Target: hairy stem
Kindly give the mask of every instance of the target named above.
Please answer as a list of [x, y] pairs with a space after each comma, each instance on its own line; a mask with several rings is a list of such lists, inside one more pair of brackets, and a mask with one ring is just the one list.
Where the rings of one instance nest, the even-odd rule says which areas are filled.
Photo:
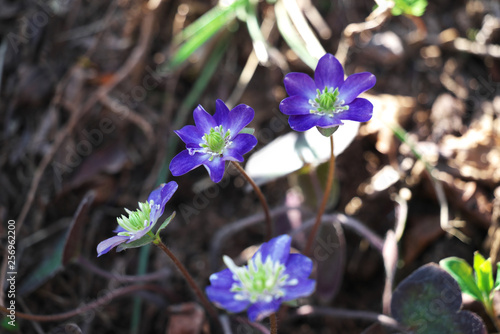
[[270, 324], [271, 334], [277, 334], [278, 332], [277, 322], [277, 318], [276, 313], [274, 313], [270, 315]]
[[309, 256], [312, 246], [313, 246], [316, 235], [321, 224], [321, 220], [328, 200], [330, 195], [334, 176], [335, 169], [335, 165], [334, 146], [333, 136], [331, 134], [330, 139], [331, 152], [330, 158], [328, 176], [326, 186], [323, 194], [323, 198], [317, 213], [315, 222], [311, 231], [308, 238], [303, 254]]
[[266, 226], [265, 241], [269, 241], [271, 238], [273, 233], [273, 229], [270, 212], [269, 207], [265, 198], [262, 192], [257, 184], [253, 180], [244, 170], [238, 162], [232, 161], [230, 162], [235, 166], [245, 179], [249, 182], [257, 196], [263, 208], [265, 215], [266, 222]]
[[177, 268], [181, 273], [184, 277], [191, 288], [199, 300], [203, 305], [216, 324], [219, 323], [217, 313], [203, 292], [200, 288], [196, 283], [185, 267], [170, 250], [159, 238], [153, 242], [157, 246], [172, 260]]

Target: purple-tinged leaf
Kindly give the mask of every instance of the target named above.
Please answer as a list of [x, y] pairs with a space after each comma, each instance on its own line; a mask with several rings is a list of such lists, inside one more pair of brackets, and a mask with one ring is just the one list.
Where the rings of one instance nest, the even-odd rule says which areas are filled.
[[386, 236], [382, 252], [386, 274], [386, 280], [383, 295], [383, 310], [384, 314], [390, 314], [390, 305], [392, 297], [392, 291], [394, 276], [396, 270], [398, 258], [398, 253], [397, 240], [394, 231], [389, 230]]
[[70, 227], [69, 227], [66, 239], [62, 256], [62, 265], [64, 266], [68, 264], [71, 260], [79, 256], [81, 248], [82, 237], [84, 234], [83, 229], [85, 224], [88, 220], [88, 213], [89, 209], [93, 202], [95, 198], [95, 191], [89, 191], [82, 200], [79, 205], [73, 217]]
[[415, 332], [430, 334], [486, 334], [487, 332], [484, 324], [480, 317], [469, 311], [460, 311], [462, 300], [460, 288], [454, 278], [436, 264], [432, 263], [419, 268], [399, 284], [393, 294], [391, 305], [392, 314], [395, 319]]
[[337, 294], [340, 288], [344, 274], [345, 263], [346, 259], [345, 239], [343, 231], [341, 226], [337, 221], [332, 224], [323, 224], [316, 240], [312, 255], [317, 263], [317, 295], [322, 303], [329, 303]]

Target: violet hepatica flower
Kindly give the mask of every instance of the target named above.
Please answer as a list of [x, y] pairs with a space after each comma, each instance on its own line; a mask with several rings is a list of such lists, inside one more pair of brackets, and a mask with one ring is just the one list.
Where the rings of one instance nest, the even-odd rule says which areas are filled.
[[[139, 247], [149, 243], [155, 239], [151, 231], [164, 211], [165, 205], [178, 188], [178, 184], [173, 181], [163, 185], [151, 192], [146, 203], [138, 203], [139, 207], [136, 211], [132, 211], [125, 209], [129, 217], [121, 216], [117, 220], [119, 227], [114, 231], [117, 235], [101, 242], [97, 247], [98, 257], [108, 252], [114, 247], [119, 246], [118, 251], [128, 248]], [[173, 217], [174, 213], [163, 223], [159, 230], [164, 228]]]
[[179, 130], [174, 131], [186, 144], [186, 150], [181, 152], [173, 158], [170, 164], [170, 170], [173, 176], [177, 176], [182, 175], [202, 165], [206, 168], [212, 181], [218, 183], [222, 179], [225, 169], [225, 161], [232, 161], [242, 162], [244, 153], [245, 154], [255, 147], [257, 140], [252, 134], [242, 132], [246, 125], [250, 123], [254, 116], [254, 110], [248, 106], [243, 104], [238, 105], [230, 111], [223, 101], [218, 99], [216, 102], [216, 111], [213, 116], [206, 112], [200, 104], [193, 112], [194, 119], [196, 126], [188, 125]]
[[319, 61], [314, 73], [314, 80], [306, 74], [294, 72], [287, 74], [284, 79], [285, 88], [289, 96], [280, 103], [280, 111], [289, 116], [289, 124], [294, 131], [305, 131], [315, 126], [319, 128], [333, 128], [343, 124], [343, 120], [363, 122], [370, 120], [373, 112], [373, 104], [364, 98], [358, 98], [358, 95], [373, 87], [376, 82], [375, 76], [369, 72], [355, 73], [344, 80], [344, 71], [339, 61], [332, 54], [326, 54]]
[[312, 294], [315, 288], [315, 281], [308, 278], [312, 270], [312, 261], [306, 256], [299, 254], [290, 254], [290, 247], [291, 239], [287, 234], [272, 239], [268, 242], [263, 244], [245, 266], [239, 267], [228, 257], [224, 255], [224, 261], [228, 268], [220, 272], [212, 274], [210, 278], [211, 285], [206, 288], [206, 292], [210, 300], [219, 307], [236, 314], [248, 308], [248, 316], [251, 321], [260, 320], [276, 312], [282, 303]]

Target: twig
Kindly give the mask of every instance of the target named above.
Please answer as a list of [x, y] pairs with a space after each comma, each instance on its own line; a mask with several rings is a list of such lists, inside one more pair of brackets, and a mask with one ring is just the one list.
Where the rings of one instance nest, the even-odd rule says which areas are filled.
[[217, 313], [203, 292], [196, 283], [190, 274], [185, 267], [160, 239], [158, 242], [154, 241], [155, 245], [159, 247], [174, 263], [176, 267], [181, 273], [201, 303], [202, 303], [206, 310], [213, 319], [216, 324], [220, 323], [218, 318]]
[[[224, 245], [227, 238], [243, 229], [253, 226], [260, 222], [264, 219], [264, 213], [257, 213], [234, 222], [226, 225], [219, 229], [214, 235], [210, 244], [211, 246], [210, 252], [211, 256], [211, 260], [210, 260], [213, 271], [218, 267], [218, 261], [222, 246]], [[272, 209], [270, 213], [271, 217], [274, 217], [285, 213], [290, 210], [304, 210], [300, 207], [292, 207], [282, 206]]]
[[276, 313], [274, 313], [270, 315], [270, 322], [271, 334], [277, 334], [278, 332], [277, 322], [277, 318]]
[[171, 276], [172, 272], [168, 268], [152, 273], [144, 275], [139, 276], [135, 275], [121, 275], [109, 272], [98, 267], [86, 258], [81, 256], [77, 259], [77, 263], [82, 266], [100, 276], [107, 278], [111, 280], [116, 280], [117, 282], [130, 283], [145, 282], [161, 280]]
[[344, 29], [343, 34], [339, 43], [338, 50], [335, 56], [341, 64], [345, 64], [349, 49], [354, 43], [353, 38], [355, 34], [360, 34], [363, 32], [373, 30], [381, 26], [391, 15], [391, 10], [394, 5], [394, 1], [378, 0], [377, 3], [379, 7], [375, 8], [371, 14], [367, 17], [365, 22], [359, 23], [354, 23], [350, 24]]
[[259, 187], [253, 180], [245, 171], [238, 162], [232, 160], [231, 162], [252, 187], [258, 198], [264, 211], [266, 224], [265, 241], [269, 241], [273, 234], [273, 227], [269, 207], [267, 203], [266, 199]]
[[[112, 300], [116, 298], [136, 291], [147, 290], [159, 292], [163, 292], [164, 291], [155, 285], [134, 285], [116, 289], [110, 292], [104, 296], [90, 303], [70, 311], [62, 313], [49, 315], [40, 315], [28, 314], [20, 312], [16, 312], [16, 317], [29, 320], [41, 322], [58, 321], [64, 320], [92, 310], [108, 303]], [[9, 310], [3, 306], [0, 306], [0, 313], [9, 314]]]
[[257, 329], [262, 333], [265, 334], [270, 334], [270, 332], [266, 327], [261, 324], [257, 322], [251, 322], [247, 319], [249, 318], [237, 317], [235, 317], [235, 318], [238, 322], [246, 324]]
[[305, 305], [296, 310], [296, 315], [295, 315], [288, 318], [289, 321], [298, 316], [300, 317], [307, 316], [327, 316], [332, 317], [339, 318], [362, 319], [377, 322], [384, 326], [405, 332], [408, 330], [395, 320], [395, 319], [385, 315], [367, 311], [359, 311], [325, 307], [318, 307], [307, 305]]
[[[249, 56], [245, 65], [241, 73], [235, 88], [226, 102], [226, 105], [231, 109], [240, 99], [247, 86], [254, 74], [256, 69], [259, 64], [259, 60], [254, 49]], [[269, 14], [264, 17], [262, 24], [260, 28], [262, 34], [264, 38], [268, 39], [273, 27], [274, 27], [275, 21], [274, 15]], [[268, 11], [268, 13], [273, 13], [272, 11]]]
[[[38, 166], [34, 173], [27, 197], [22, 208], [19, 216], [16, 221], [16, 234], [18, 234], [25, 220], [33, 202], [41, 180], [46, 169], [63, 143], [83, 116], [87, 114], [102, 97], [106, 95], [130, 74], [145, 54], [151, 43], [152, 37], [152, 32], [154, 25], [153, 12], [148, 11], [143, 19], [138, 43], [125, 63], [116, 73], [111, 80], [94, 92], [85, 105], [74, 112], [72, 112], [70, 118], [63, 129], [57, 135], [53, 144]], [[62, 97], [62, 92], [73, 73], [77, 71], [79, 65], [75, 65], [69, 72], [66, 78], [62, 80], [58, 87], [59, 94], [54, 97], [51, 105], [57, 105]], [[3, 290], [4, 279], [0, 279], [0, 289]], [[0, 277], [5, 277], [6, 273], [2, 272]]]
[[[372, 246], [376, 249], [382, 254], [383, 249], [384, 245], [384, 240], [377, 235], [367, 227], [357, 220], [353, 218], [343, 214], [324, 214], [322, 221], [324, 223], [334, 221], [341, 223], [347, 227], [352, 229], [362, 237], [368, 240]], [[315, 222], [315, 217], [303, 223], [299, 228], [292, 231], [290, 234], [293, 238], [297, 234], [313, 226]]]

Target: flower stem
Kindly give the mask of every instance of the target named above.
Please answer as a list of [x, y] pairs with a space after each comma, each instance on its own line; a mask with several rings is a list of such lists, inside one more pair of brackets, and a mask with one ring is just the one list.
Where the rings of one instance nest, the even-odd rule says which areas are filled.
[[212, 317], [216, 324], [220, 322], [218, 318], [217, 313], [202, 291], [196, 283], [185, 267], [170, 250], [159, 238], [154, 241], [154, 244], [160, 248], [174, 263], [178, 270], [179, 270], [186, 280], [195, 294], [203, 305], [211, 317]]
[[277, 318], [276, 313], [274, 313], [270, 315], [270, 326], [271, 334], [277, 334], [278, 332], [277, 322]]
[[490, 318], [493, 322], [494, 325], [498, 332], [499, 330], [500, 332], [500, 319], [497, 317], [495, 308], [493, 300], [489, 300], [485, 302], [487, 303], [483, 303], [485, 306], [486, 311]]
[[259, 199], [264, 211], [266, 220], [266, 226], [265, 241], [269, 241], [271, 238], [273, 233], [273, 229], [270, 212], [269, 207], [265, 198], [262, 192], [257, 184], [253, 180], [244, 170], [238, 162], [232, 161], [230, 162], [235, 166], [245, 179], [249, 182], [256, 194]]
[[335, 165], [334, 146], [333, 136], [331, 134], [330, 138], [331, 154], [330, 158], [328, 176], [326, 186], [323, 194], [323, 198], [321, 204], [317, 213], [315, 222], [311, 231], [308, 238], [303, 254], [309, 256], [312, 247], [321, 222], [322, 217], [325, 210], [326, 205], [330, 195], [332, 186], [335, 169]]

